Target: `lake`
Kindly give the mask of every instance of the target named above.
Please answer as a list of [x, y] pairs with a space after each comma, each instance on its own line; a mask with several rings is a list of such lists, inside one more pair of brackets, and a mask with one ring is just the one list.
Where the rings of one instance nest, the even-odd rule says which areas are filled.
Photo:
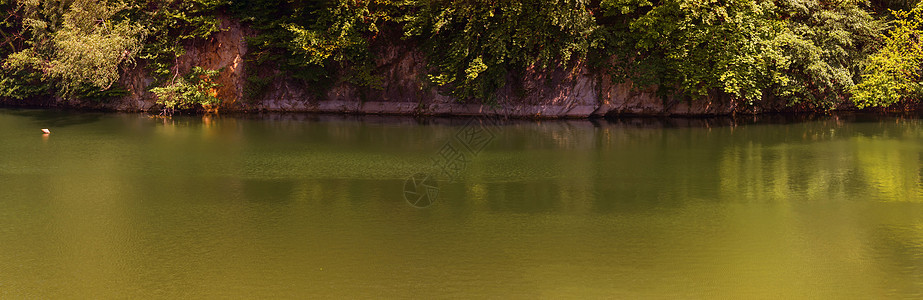
[[632, 119], [549, 121], [313, 115], [179, 116], [167, 119], [142, 115], [11, 109], [0, 109], [0, 298], [723, 298], [923, 298], [923, 122], [915, 116], [842, 115], [692, 119]]

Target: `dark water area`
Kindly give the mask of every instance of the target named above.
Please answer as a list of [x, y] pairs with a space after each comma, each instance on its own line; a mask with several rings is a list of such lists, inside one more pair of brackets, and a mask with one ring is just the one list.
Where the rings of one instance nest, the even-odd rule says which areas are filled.
[[0, 298], [207, 298], [485, 298], [923, 298], [923, 121], [917, 115], [770, 115], [741, 118], [643, 118], [540, 121], [446, 118], [310, 115], [179, 116], [167, 119], [140, 114], [84, 113], [0, 108]]

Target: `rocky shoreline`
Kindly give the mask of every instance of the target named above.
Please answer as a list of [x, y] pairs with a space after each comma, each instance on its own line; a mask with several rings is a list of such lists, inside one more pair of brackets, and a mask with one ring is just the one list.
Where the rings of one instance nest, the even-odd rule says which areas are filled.
[[[507, 86], [497, 91], [495, 104], [464, 103], [442, 94], [424, 82], [427, 67], [425, 58], [415, 45], [398, 37], [377, 39], [371, 48], [375, 54], [375, 74], [381, 77], [381, 85], [375, 88], [359, 87], [342, 80], [320, 93], [277, 70], [265, 67], [248, 70], [246, 37], [253, 35], [253, 31], [228, 17], [221, 17], [221, 30], [209, 39], [186, 45], [186, 53], [176, 60], [181, 74], [196, 66], [220, 71], [216, 81], [219, 85], [215, 92], [221, 101], [220, 110], [226, 112], [281, 112], [453, 116], [499, 115], [516, 118], [585, 118], [609, 116], [713, 116], [784, 111], [799, 111], [776, 101], [761, 101], [771, 106], [749, 106], [717, 93], [703, 99], [694, 100], [658, 95], [656, 88], [639, 89], [630, 82], [615, 82], [607, 74], [599, 74], [582, 62], [551, 69], [530, 68], [515, 78], [507, 78]], [[120, 84], [128, 89], [128, 95], [106, 102], [86, 100], [42, 99], [22, 100], [0, 99], [0, 105], [9, 106], [53, 107], [132, 112], [160, 110], [149, 88], [154, 81], [141, 62], [121, 75]], [[246, 96], [249, 75], [269, 81], [259, 96]]]

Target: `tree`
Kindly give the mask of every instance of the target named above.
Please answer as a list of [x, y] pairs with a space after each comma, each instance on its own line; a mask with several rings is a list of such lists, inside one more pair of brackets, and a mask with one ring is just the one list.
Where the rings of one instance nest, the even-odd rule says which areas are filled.
[[402, 17], [402, 10], [408, 5], [408, 1], [374, 0], [348, 0], [331, 2], [322, 7], [318, 7], [314, 14], [315, 18], [305, 26], [293, 23], [282, 25], [295, 36], [291, 44], [293, 51], [303, 64], [324, 68], [334, 63], [350, 82], [363, 86], [375, 87], [380, 86], [380, 78], [373, 73], [374, 64], [370, 50], [370, 41], [378, 36], [381, 26], [395, 26], [397, 20]]
[[920, 68], [923, 63], [923, 44], [920, 39], [923, 35], [923, 3], [919, 3], [911, 11], [894, 11], [895, 20], [894, 26], [884, 37], [884, 45], [880, 50], [869, 57], [869, 62], [862, 77], [862, 82], [854, 87], [852, 100], [858, 108], [878, 106], [885, 107], [903, 101], [919, 100], [923, 94], [923, 73]]
[[508, 73], [522, 71], [531, 66], [541, 70], [559, 66], [583, 57], [589, 47], [589, 37], [596, 25], [585, 0], [552, 1], [548, 0], [478, 1], [431, 1], [423, 0], [416, 3], [418, 11], [410, 17], [405, 27], [406, 35], [421, 38], [432, 70], [428, 80], [435, 85], [446, 87], [450, 94], [461, 101], [475, 99], [491, 102], [495, 91], [505, 85]]
[[801, 0], [797, 1], [780, 1], [775, 10], [776, 14], [785, 20], [786, 27], [775, 36], [772, 45], [777, 53], [773, 62], [772, 93], [778, 97], [788, 100], [789, 104], [804, 104], [823, 109], [830, 109], [849, 98], [851, 89], [858, 82], [867, 57], [879, 46], [878, 36], [884, 28], [884, 23], [876, 20], [860, 5], [864, 5], [864, 1], [843, 1], [826, 3], [812, 0]]
[[141, 48], [145, 30], [132, 22], [116, 15], [126, 9], [126, 4], [83, 0], [77, 0], [69, 4], [56, 1], [20, 1], [23, 13], [23, 34], [30, 37], [30, 47], [11, 54], [5, 60], [4, 67], [15, 70], [33, 70], [41, 72], [43, 80], [52, 80], [58, 85], [63, 96], [74, 96], [75, 92], [84, 91], [88, 88], [107, 90], [118, 80], [120, 72], [119, 66], [131, 65]]
[[645, 0], [603, 0], [600, 7], [604, 16], [597, 43], [604, 56], [618, 56], [611, 66], [604, 66], [644, 85], [655, 85], [671, 93], [674, 87], [692, 99], [700, 99], [714, 91], [720, 91], [753, 105], [770, 96], [787, 100], [789, 104], [806, 103], [821, 108], [831, 108], [846, 97], [865, 58], [875, 46], [875, 37], [882, 27], [860, 5], [860, 1], [844, 1], [829, 3], [813, 0], [769, 1], [735, 0], [728, 1], [708, 0], [670, 0], [653, 2]]

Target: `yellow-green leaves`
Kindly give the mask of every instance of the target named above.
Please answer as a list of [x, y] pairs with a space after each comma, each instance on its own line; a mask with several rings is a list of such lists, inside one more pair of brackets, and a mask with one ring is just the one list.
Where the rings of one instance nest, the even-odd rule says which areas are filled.
[[488, 69], [488, 66], [484, 64], [481, 56], [479, 56], [470, 62], [468, 67], [465, 71], [466, 75], [466, 83], [476, 79], [480, 73]]
[[[326, 1], [264, 0], [120, 0], [127, 2], [78, 0], [0, 0], [0, 12], [12, 16], [0, 19], [0, 53], [5, 69], [0, 70], [0, 95], [25, 95], [14, 76], [28, 86], [39, 80], [66, 97], [90, 87], [99, 90], [112, 86], [119, 76], [119, 69], [131, 63], [143, 45], [141, 57], [158, 79], [157, 86], [179, 75], [175, 60], [189, 46], [221, 30], [219, 15], [230, 12], [255, 34], [248, 37], [248, 70], [273, 69], [320, 92], [340, 81], [371, 88], [383, 86], [372, 48], [390, 44], [404, 51], [422, 49], [429, 64], [423, 79], [460, 101], [475, 100], [491, 102], [499, 89], [527, 70], [542, 72], [576, 61], [589, 60], [591, 66], [617, 80], [630, 79], [637, 88], [657, 87], [664, 95], [681, 95], [693, 100], [720, 94], [752, 105], [770, 99], [822, 109], [834, 107], [852, 97], [859, 107], [890, 104], [922, 95], [919, 65], [923, 62], [918, 11], [897, 14], [894, 31], [881, 38], [882, 23], [871, 16], [863, 0], [828, 1], [808, 0], [599, 0], [350, 0]], [[883, 41], [887, 44], [878, 54], [869, 56]], [[405, 41], [381, 40], [404, 35]]]
[[60, 79], [66, 94], [81, 85], [91, 85], [102, 90], [108, 89], [119, 77], [119, 66], [131, 63], [141, 49], [145, 31], [142, 27], [132, 23], [128, 20], [112, 21], [112, 16], [125, 8], [125, 4], [101, 4], [91, 0], [76, 0], [65, 14], [63, 28], [55, 33], [53, 41], [55, 51], [45, 66], [48, 76]]
[[600, 4], [609, 18], [601, 25], [600, 36], [608, 41], [597, 43], [608, 47], [602, 50], [621, 57], [610, 70], [617, 70], [637, 83], [667, 88], [675, 87], [691, 99], [700, 99], [717, 90], [750, 104], [756, 104], [770, 96], [793, 104], [806, 103], [820, 109], [832, 108], [846, 97], [857, 76], [861, 64], [875, 44], [875, 36], [883, 27], [854, 1], [823, 3], [813, 0], [767, 1], [735, 0], [728, 1], [706, 0], [669, 0], [653, 3], [637, 0], [605, 0]]
[[129, 0], [133, 4], [129, 12], [129, 18], [143, 25], [148, 33], [148, 37], [141, 52], [139, 57], [147, 62], [146, 68], [151, 70], [159, 84], [166, 79], [178, 75], [174, 65], [176, 58], [184, 54], [186, 46], [191, 42], [208, 38], [213, 34], [221, 30], [217, 12], [226, 5], [226, 0]]
[[923, 94], [923, 79], [920, 68], [923, 63], [923, 43], [919, 40], [923, 33], [923, 2], [909, 11], [898, 11], [892, 12], [896, 18], [893, 27], [884, 38], [884, 47], [869, 57], [869, 62], [862, 77], [862, 82], [853, 89], [853, 101], [857, 107], [861, 108], [873, 106], [888, 106], [903, 101], [918, 101]]
[[8, 68], [21, 69], [30, 68], [41, 71], [44, 79], [55, 81], [60, 87], [60, 92], [66, 97], [72, 96], [75, 91], [84, 90], [88, 85], [100, 90], [109, 89], [119, 78], [119, 67], [132, 63], [142, 46], [146, 30], [126, 19], [114, 20], [113, 16], [127, 8], [125, 4], [118, 2], [83, 0], [75, 0], [68, 7], [54, 0], [46, 3], [35, 1], [21, 3], [25, 7], [24, 14], [28, 16], [24, 21], [24, 30], [33, 37], [31, 47], [12, 54], [6, 59], [4, 66]]
[[373, 74], [374, 67], [370, 50], [370, 41], [379, 34], [379, 26], [402, 18], [400, 11], [407, 5], [406, 1], [378, 0], [346, 0], [329, 2], [315, 12], [316, 19], [304, 21], [310, 25], [300, 25], [291, 23], [281, 25], [295, 37], [290, 43], [294, 54], [298, 56], [302, 64], [313, 67], [326, 68], [333, 62], [343, 73], [343, 77], [350, 82], [365, 86], [376, 88], [380, 86], [380, 76]]
[[220, 103], [216, 89], [219, 85], [215, 81], [219, 74], [219, 70], [210, 70], [197, 66], [184, 76], [177, 77], [171, 82], [165, 86], [150, 89], [157, 97], [157, 103], [163, 105], [163, 114], [170, 115], [177, 109], [194, 109], [200, 107], [214, 107]]
[[[737, 98], [753, 101], [760, 100], [768, 73], [766, 52], [767, 40], [761, 33], [774, 33], [781, 27], [779, 23], [766, 17], [762, 9], [755, 2], [743, 0], [729, 1], [672, 0], [661, 2], [630, 20], [630, 29], [636, 42], [633, 46], [641, 51], [640, 60], [664, 65], [658, 68], [662, 73], [657, 75], [663, 84], [676, 86], [694, 98], [701, 98], [713, 91], [723, 91]], [[648, 4], [638, 3], [640, 9]]]

